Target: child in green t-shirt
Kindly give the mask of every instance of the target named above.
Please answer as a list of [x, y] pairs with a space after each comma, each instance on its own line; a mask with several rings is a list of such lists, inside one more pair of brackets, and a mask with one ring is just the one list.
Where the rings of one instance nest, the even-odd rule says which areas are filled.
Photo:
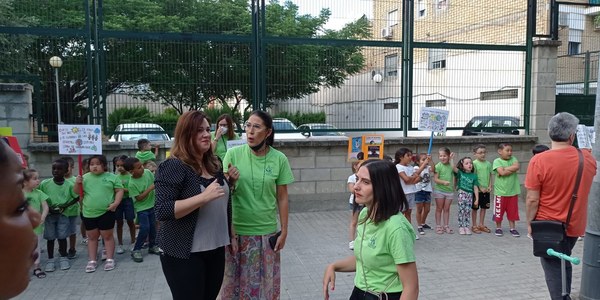
[[[43, 231], [43, 224], [48, 214], [48, 206], [47, 202], [48, 196], [36, 188], [40, 185], [39, 175], [37, 171], [33, 169], [23, 170], [23, 191], [30, 207], [31, 207], [36, 211], [41, 214], [40, 223], [34, 230], [34, 232], [38, 237], [38, 241], [41, 240]], [[40, 269], [40, 257], [39, 254], [34, 263], [34, 268], [33, 275], [39, 278], [46, 278], [46, 273]], [[38, 254], [41, 249], [41, 243], [38, 242], [37, 248]]]
[[149, 253], [160, 254], [160, 250], [156, 244], [156, 219], [154, 211], [155, 200], [154, 181], [154, 175], [151, 171], [144, 169], [142, 164], [138, 158], [127, 158], [124, 163], [124, 169], [131, 173], [131, 178], [128, 187], [130, 197], [135, 199], [134, 204], [140, 229], [131, 255], [135, 262], [143, 262], [143, 257], [141, 251], [144, 242], [148, 239]]
[[[79, 202], [66, 209], [64, 213], [69, 219], [69, 244], [68, 253], [67, 257], [70, 259], [73, 259], [77, 257], [76, 244], [77, 223], [81, 210], [79, 203]], [[67, 161], [68, 165], [67, 173], [65, 175], [65, 180], [71, 181], [74, 185], [75, 181], [75, 177], [73, 176], [74, 164], [74, 159], [69, 156], [64, 156], [60, 158]]]
[[449, 226], [449, 216], [451, 204], [454, 196], [453, 160], [454, 154], [446, 147], [439, 148], [439, 158], [440, 162], [435, 165], [434, 170], [434, 178], [435, 186], [433, 194], [436, 204], [435, 218], [436, 224], [436, 233], [441, 234], [445, 233], [452, 234], [453, 230]]
[[[490, 233], [491, 231], [485, 224], [486, 209], [490, 209], [490, 204], [492, 184], [492, 165], [486, 158], [487, 151], [486, 146], [482, 144], [478, 144], [473, 149], [473, 154], [475, 158], [473, 162], [474, 171], [477, 176], [479, 185], [479, 200], [478, 205], [472, 205], [472, 231], [475, 233], [482, 233], [480, 232]], [[477, 222], [478, 210], [479, 212], [479, 223]]]
[[124, 194], [121, 202], [115, 212], [117, 239], [118, 244], [116, 247], [116, 254], [124, 254], [123, 236], [124, 220], [125, 220], [129, 229], [130, 239], [132, 246], [135, 242], [135, 210], [133, 201], [129, 194], [128, 189], [129, 180], [131, 179], [131, 174], [124, 168], [125, 160], [129, 157], [125, 155], [115, 156], [113, 160], [113, 171], [117, 176], [121, 182], [124, 188]]
[[457, 183], [458, 214], [459, 234], [464, 235], [471, 235], [472, 233], [470, 228], [471, 226], [470, 214], [472, 205], [478, 205], [479, 197], [478, 181], [477, 176], [473, 171], [473, 160], [469, 157], [463, 157], [453, 168]]
[[137, 144], [139, 152], [136, 152], [135, 157], [139, 159], [143, 165], [146, 161], [154, 161], [156, 160], [156, 156], [158, 156], [158, 145], [154, 145], [154, 152], [150, 151], [153, 147], [148, 139], [143, 138], [143, 139], [138, 140]]
[[494, 191], [495, 197], [493, 218], [496, 224], [495, 236], [503, 236], [501, 225], [504, 213], [506, 213], [510, 228], [510, 232], [513, 237], [521, 236], [515, 227], [515, 222], [519, 220], [518, 205], [518, 197], [521, 191], [517, 173], [520, 167], [517, 159], [512, 156], [512, 145], [508, 143], [501, 143], [498, 147], [498, 153], [500, 157], [495, 159], [493, 163], [492, 168], [496, 176], [494, 184]]

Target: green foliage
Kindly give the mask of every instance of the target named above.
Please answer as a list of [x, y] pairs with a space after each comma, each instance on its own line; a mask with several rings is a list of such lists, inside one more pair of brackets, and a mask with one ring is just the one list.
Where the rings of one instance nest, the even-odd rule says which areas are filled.
[[173, 136], [174, 131], [178, 120], [180, 115], [176, 112], [173, 110], [169, 111], [166, 111], [160, 114], [155, 115], [151, 116], [150, 120], [152, 120], [149, 122], [154, 123], [159, 125], [171, 136]]
[[594, 21], [593, 21], [596, 28], [599, 28], [600, 26], [600, 15], [598, 15], [594, 17]]
[[151, 115], [149, 111], [146, 107], [124, 107], [115, 109], [108, 117], [108, 132], [113, 132], [119, 124], [130, 123], [148, 123], [150, 119]]
[[304, 124], [311, 123], [326, 123], [326, 116], [325, 112], [313, 113], [302, 113], [298, 111], [296, 113], [282, 112], [273, 115], [273, 118], [285, 118], [293, 122], [297, 126]]

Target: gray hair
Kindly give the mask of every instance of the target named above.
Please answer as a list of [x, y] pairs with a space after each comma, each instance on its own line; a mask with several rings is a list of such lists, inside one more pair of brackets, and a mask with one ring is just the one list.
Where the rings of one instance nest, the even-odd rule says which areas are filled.
[[575, 134], [579, 123], [579, 119], [572, 114], [565, 112], [560, 112], [551, 118], [548, 124], [548, 133], [551, 140], [557, 142], [566, 142], [572, 134]]

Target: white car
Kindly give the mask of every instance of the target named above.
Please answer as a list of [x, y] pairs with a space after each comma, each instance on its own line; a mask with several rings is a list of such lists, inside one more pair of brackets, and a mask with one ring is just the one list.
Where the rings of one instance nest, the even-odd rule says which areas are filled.
[[[109, 142], [137, 141], [143, 138], [147, 139], [150, 141], [170, 141], [171, 139], [167, 133], [160, 125], [151, 123], [127, 123], [125, 124], [121, 124], [117, 126], [113, 135], [109, 138]], [[130, 132], [132, 133], [125, 133]]]
[[[307, 123], [309, 124], [304, 124], [298, 127], [302, 135], [309, 139], [330, 140], [343, 140], [347, 141], [349, 139], [341, 132], [337, 131], [336, 127], [330, 124], [322, 123]], [[317, 130], [331, 130], [326, 132], [324, 131], [312, 131], [316, 129]]]
[[305, 136], [299, 132], [282, 132], [282, 130], [296, 130], [298, 129], [294, 123], [289, 120], [285, 118], [273, 118], [273, 127], [275, 130], [275, 140], [297, 140], [295, 139], [301, 140], [305, 139]]

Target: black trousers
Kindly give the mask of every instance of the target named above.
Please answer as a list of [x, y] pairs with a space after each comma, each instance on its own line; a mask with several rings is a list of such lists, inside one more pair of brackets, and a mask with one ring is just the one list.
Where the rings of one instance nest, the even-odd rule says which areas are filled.
[[360, 289], [355, 286], [349, 299], [350, 300], [380, 300], [378, 299], [387, 300], [399, 300], [401, 296], [401, 292], [389, 293], [382, 294], [380, 299], [375, 294], [371, 294]]
[[220, 290], [223, 279], [225, 262], [225, 251], [223, 246], [214, 250], [192, 253], [189, 259], [183, 259], [177, 258], [164, 254], [160, 258], [163, 271], [172, 294], [174, 300], [188, 299], [207, 300], [215, 300]]

